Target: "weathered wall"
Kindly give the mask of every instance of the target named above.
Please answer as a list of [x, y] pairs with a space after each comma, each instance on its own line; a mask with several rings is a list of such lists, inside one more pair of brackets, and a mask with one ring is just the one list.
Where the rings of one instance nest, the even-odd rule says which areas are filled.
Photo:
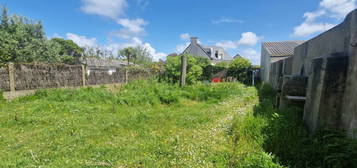
[[95, 68], [97, 69], [89, 69], [87, 72], [87, 83], [90, 85], [110, 84], [113, 83], [124, 83], [125, 81], [125, 69], [118, 69], [120, 68], [108, 70], [109, 69], [99, 69]]
[[274, 89], [279, 90], [281, 89], [283, 73], [284, 60], [281, 60], [271, 64], [269, 78], [269, 82], [272, 86]]
[[8, 68], [0, 68], [0, 90], [4, 91], [8, 91], [10, 90], [9, 81], [9, 77]]
[[128, 82], [132, 82], [132, 81], [146, 78], [150, 78], [158, 74], [156, 74], [156, 73], [148, 69], [129, 69], [128, 72], [128, 77], [129, 75]]
[[82, 66], [57, 65], [35, 64], [15, 64], [15, 90], [30, 90], [48, 88], [66, 87], [81, 86], [82, 84]]
[[261, 54], [262, 54], [261, 59], [261, 63], [260, 74], [262, 81], [267, 82], [269, 82], [270, 66], [271, 66], [270, 62], [271, 62], [270, 56], [264, 47], [262, 45]]
[[347, 53], [351, 45], [351, 39], [357, 28], [354, 18], [357, 12], [356, 10], [347, 16], [344, 22], [328, 31], [310, 40], [295, 48], [293, 60], [293, 66], [292, 73], [295, 75], [300, 75], [303, 70], [307, 75], [311, 73], [312, 67], [311, 69], [312, 60], [316, 58], [330, 55], [334, 53]]
[[347, 16], [343, 23], [295, 48], [295, 54], [293, 58], [293, 62], [292, 75], [303, 75], [309, 78], [307, 89], [307, 94], [304, 113], [304, 119], [307, 125], [312, 132], [322, 128], [346, 129], [351, 137], [357, 137], [357, 88], [357, 78], [356, 74], [357, 68], [357, 13], [356, 9]]
[[[13, 77], [14, 77], [15, 90], [19, 91], [22, 90], [31, 90], [51, 88], [74, 87], [83, 86], [84, 83], [87, 85], [97, 85], [129, 82], [135, 80], [145, 78], [149, 78], [158, 74], [147, 69], [140, 69], [136, 68], [132, 69], [131, 68], [126, 70], [125, 67], [121, 68], [114, 69], [111, 67], [89, 68], [91, 67], [85, 68], [81, 65], [60, 65], [38, 64], [14, 64], [14, 73]], [[8, 68], [2, 68], [0, 71], [0, 89], [6, 91], [10, 91], [10, 76], [8, 72]], [[85, 82], [83, 82], [84, 78]]]

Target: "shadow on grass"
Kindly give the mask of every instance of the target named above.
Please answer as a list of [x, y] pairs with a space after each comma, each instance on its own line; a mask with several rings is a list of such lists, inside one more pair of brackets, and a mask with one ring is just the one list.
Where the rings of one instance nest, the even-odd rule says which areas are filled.
[[274, 102], [276, 97], [276, 92], [268, 85], [265, 84], [257, 86], [260, 104], [254, 108], [253, 117], [263, 119], [266, 123], [260, 132], [264, 135], [264, 140], [262, 146], [266, 152], [274, 154], [283, 165], [290, 167], [350, 167], [357, 167], [357, 140], [353, 140], [346, 137], [346, 133], [340, 130], [322, 130], [313, 135], [310, 136], [303, 122], [303, 109], [296, 107], [289, 107], [278, 111], [274, 106]]

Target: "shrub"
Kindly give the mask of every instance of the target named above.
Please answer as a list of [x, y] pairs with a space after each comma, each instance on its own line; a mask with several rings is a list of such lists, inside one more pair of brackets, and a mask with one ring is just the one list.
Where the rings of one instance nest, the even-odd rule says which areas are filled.
[[[186, 55], [187, 57], [187, 83], [190, 84], [194, 84], [198, 82], [198, 81], [202, 79], [203, 69], [203, 67], [205, 67], [209, 64], [208, 59], [197, 57], [192, 56], [190, 55]], [[167, 82], [173, 83], [177, 83], [180, 81], [181, 69], [181, 57], [179, 56], [168, 56], [167, 59], [165, 66], [165, 77], [164, 77]]]
[[239, 81], [245, 84], [251, 84], [252, 80], [252, 65], [250, 61], [249, 60], [242, 57], [238, 57], [231, 62], [229, 66], [227, 76], [232, 77], [234, 77]]

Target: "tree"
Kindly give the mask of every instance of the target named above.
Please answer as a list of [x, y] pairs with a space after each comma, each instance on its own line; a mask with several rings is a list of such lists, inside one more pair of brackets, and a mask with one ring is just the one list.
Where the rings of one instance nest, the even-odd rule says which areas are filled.
[[[180, 56], [168, 56], [167, 59], [165, 66], [165, 77], [168, 82], [176, 83], [179, 82], [180, 78], [181, 58]], [[187, 57], [187, 76], [186, 81], [188, 84], [192, 84], [196, 83], [200, 80], [202, 76], [203, 70], [200, 64], [199, 59], [190, 55], [186, 55]]]
[[3, 7], [1, 12], [0, 37], [0, 65], [9, 62], [37, 62], [60, 63], [68, 63], [73, 64], [75, 59], [80, 57], [83, 50], [74, 43], [63, 39], [56, 38], [52, 40], [48, 40], [45, 34], [45, 32], [41, 21], [34, 21], [28, 18], [22, 16], [14, 15], [9, 16], [7, 8]]
[[128, 66], [130, 65], [130, 61], [134, 61], [136, 58], [136, 50], [132, 47], [127, 47], [129, 48], [125, 48], [119, 51], [119, 56], [126, 60], [127, 60], [127, 64]]
[[53, 38], [52, 37], [51, 42], [56, 43], [59, 45], [60, 49], [58, 53], [59, 54], [61, 58], [61, 62], [68, 64], [75, 64], [79, 63], [79, 60], [82, 55], [83, 55], [84, 49], [80, 47], [75, 43], [71, 40], [67, 40], [60, 38]]
[[146, 65], [152, 62], [153, 61], [152, 56], [149, 51], [145, 47], [141, 46], [138, 46], [134, 48], [135, 50], [135, 60], [133, 60], [133, 63], [140, 65]]
[[245, 84], [250, 84], [251, 82], [252, 69], [252, 65], [250, 61], [249, 60], [242, 57], [239, 57], [235, 59], [230, 63], [228, 71], [228, 76], [234, 77], [239, 81]]
[[9, 23], [8, 10], [6, 7], [2, 7], [1, 23], [1, 29], [7, 30], [9, 26]]

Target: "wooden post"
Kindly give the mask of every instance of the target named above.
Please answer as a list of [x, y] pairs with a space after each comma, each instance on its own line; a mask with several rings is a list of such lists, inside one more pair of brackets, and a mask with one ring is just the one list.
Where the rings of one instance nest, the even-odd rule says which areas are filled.
[[125, 84], [129, 83], [128, 82], [128, 70], [129, 69], [125, 68]]
[[82, 86], [86, 86], [86, 76], [87, 70], [86, 65], [81, 65], [82, 67]]
[[15, 91], [15, 80], [14, 69], [14, 65], [13, 63], [9, 63], [8, 65], [9, 79], [10, 91], [13, 92]]
[[185, 86], [186, 84], [186, 75], [187, 71], [186, 73], [187, 69], [187, 56], [183, 55], [181, 57], [181, 75], [180, 84], [181, 86]]

